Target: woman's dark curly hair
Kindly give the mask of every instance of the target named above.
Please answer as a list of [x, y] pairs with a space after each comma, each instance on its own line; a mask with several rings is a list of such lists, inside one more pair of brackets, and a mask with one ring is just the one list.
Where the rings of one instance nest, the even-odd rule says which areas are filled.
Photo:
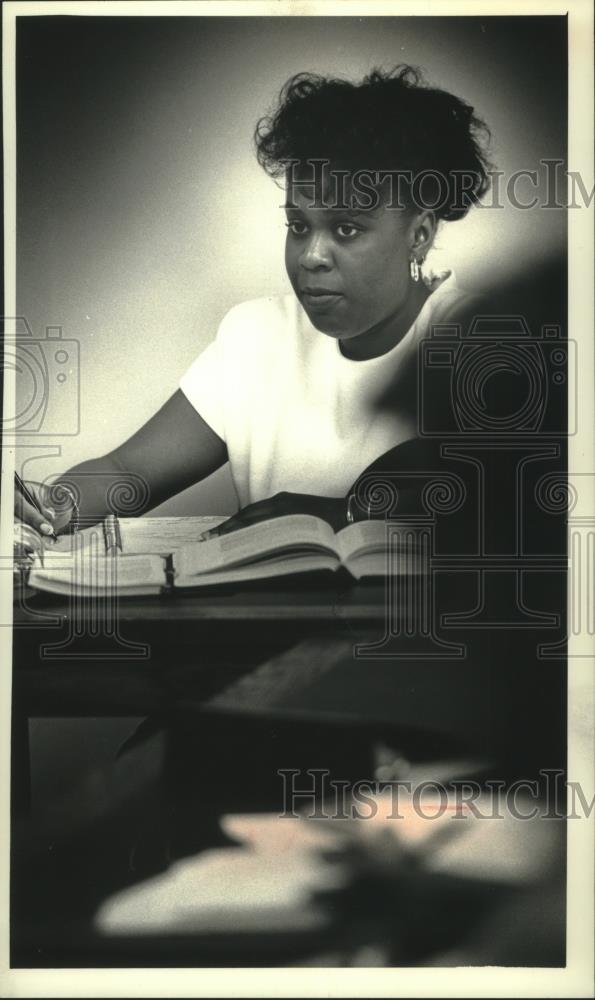
[[[350, 170], [395, 171], [414, 178], [427, 173], [422, 186], [425, 207], [434, 207], [437, 218], [451, 221], [462, 218], [473, 204], [477, 203], [489, 188], [489, 162], [485, 150], [490, 134], [486, 124], [475, 116], [470, 105], [449, 93], [426, 85], [419, 70], [404, 64], [390, 71], [375, 69], [358, 84], [309, 73], [295, 74], [282, 88], [276, 109], [258, 121], [254, 136], [258, 162], [274, 179], [284, 175], [288, 161], [304, 164], [314, 159], [328, 160], [333, 167]], [[437, 181], [432, 195], [432, 176], [441, 176], [439, 198]], [[411, 203], [411, 188], [405, 184], [405, 195]]]

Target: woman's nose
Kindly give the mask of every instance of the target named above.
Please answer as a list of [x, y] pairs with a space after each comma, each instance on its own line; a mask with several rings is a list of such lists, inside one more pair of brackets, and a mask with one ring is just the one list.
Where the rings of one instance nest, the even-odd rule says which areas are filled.
[[328, 240], [325, 234], [321, 233], [312, 233], [303, 250], [299, 261], [300, 265], [306, 269], [310, 270], [322, 267], [329, 268], [332, 264], [332, 251]]

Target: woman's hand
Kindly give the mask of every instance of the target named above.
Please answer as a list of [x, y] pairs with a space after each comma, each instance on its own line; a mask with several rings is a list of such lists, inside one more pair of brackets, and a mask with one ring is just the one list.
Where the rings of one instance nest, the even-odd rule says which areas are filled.
[[39, 505], [41, 513], [22, 495], [19, 489], [15, 485], [14, 502], [14, 513], [15, 519], [27, 525], [43, 535], [50, 536], [54, 535], [56, 530], [55, 522], [56, 518], [56, 510], [46, 503], [45, 490], [42, 484], [27, 482], [26, 487]]
[[228, 533], [271, 519], [294, 514], [306, 514], [322, 518], [328, 522], [334, 530], [339, 530], [347, 525], [346, 513], [347, 501], [343, 498], [332, 498], [286, 492], [281, 492], [270, 498], [248, 505], [217, 527], [203, 534], [205, 539]]
[[59, 533], [72, 526], [76, 527], [78, 520], [76, 499], [72, 491], [58, 482], [50, 484], [44, 483], [26, 482], [25, 487], [40, 506], [41, 514], [22, 494], [19, 488], [15, 483], [14, 512], [16, 520], [45, 536], [53, 538]]

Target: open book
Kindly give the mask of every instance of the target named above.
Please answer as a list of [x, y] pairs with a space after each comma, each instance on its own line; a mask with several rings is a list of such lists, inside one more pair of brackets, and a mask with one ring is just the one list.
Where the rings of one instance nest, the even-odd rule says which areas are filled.
[[106, 519], [105, 523], [61, 539], [36, 558], [29, 575], [29, 585], [37, 589], [58, 593], [88, 596], [108, 591], [131, 595], [155, 594], [163, 591], [252, 581], [314, 571], [344, 571], [356, 579], [387, 573], [389, 551], [398, 551], [399, 573], [419, 572], [419, 552], [414, 530], [404, 523], [401, 535], [393, 522], [388, 528], [384, 520], [354, 523], [336, 533], [325, 520], [308, 515], [289, 515], [270, 520], [213, 539], [199, 540], [202, 533], [225, 518], [178, 518]]

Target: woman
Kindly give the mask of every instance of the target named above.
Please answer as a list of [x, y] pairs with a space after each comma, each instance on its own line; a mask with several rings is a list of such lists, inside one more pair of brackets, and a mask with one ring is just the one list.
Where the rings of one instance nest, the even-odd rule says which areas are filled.
[[[373, 71], [360, 85], [303, 73], [287, 81], [275, 112], [258, 122], [255, 137], [258, 161], [271, 176], [285, 178], [287, 223], [286, 266], [294, 295], [246, 302], [227, 313], [214, 340], [181, 378], [180, 388], [142, 428], [111, 453], [76, 466], [59, 480], [78, 494], [81, 517], [88, 524], [118, 510], [113, 479], [131, 477], [146, 484], [134, 513], [141, 514], [207, 476], [229, 460], [240, 510], [217, 530], [223, 532], [285, 513], [312, 513], [326, 518], [337, 528], [346, 524], [352, 483], [377, 458], [418, 435], [414, 367], [418, 345], [433, 323], [450, 319], [467, 301], [451, 273], [423, 276], [420, 271], [442, 221], [460, 220], [488, 189], [487, 159], [481, 143], [488, 131], [465, 102], [445, 92], [425, 86], [416, 70], [405, 66], [390, 72]], [[17, 496], [16, 515], [46, 534], [52, 533], [56, 513], [46, 507], [42, 514]]]

